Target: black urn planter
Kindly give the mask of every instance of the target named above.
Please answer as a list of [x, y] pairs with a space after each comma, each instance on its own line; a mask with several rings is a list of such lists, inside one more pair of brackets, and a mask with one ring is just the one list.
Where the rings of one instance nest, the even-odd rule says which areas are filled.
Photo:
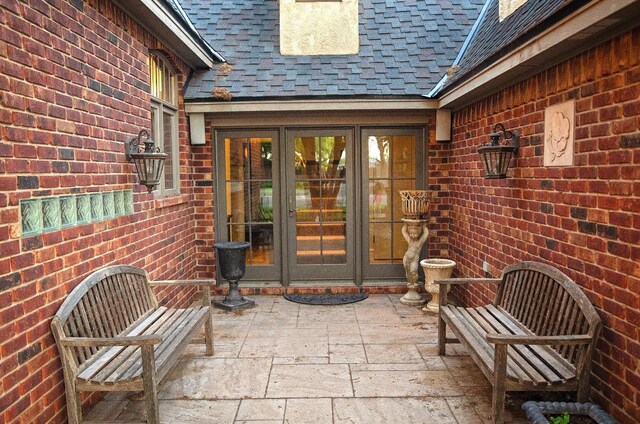
[[246, 249], [251, 245], [246, 242], [221, 242], [214, 244], [218, 260], [220, 275], [229, 282], [229, 293], [221, 302], [217, 301], [213, 301], [213, 306], [222, 309], [229, 311], [248, 308], [255, 306], [255, 301], [244, 298], [240, 293], [238, 289], [238, 282], [244, 275], [246, 267]]

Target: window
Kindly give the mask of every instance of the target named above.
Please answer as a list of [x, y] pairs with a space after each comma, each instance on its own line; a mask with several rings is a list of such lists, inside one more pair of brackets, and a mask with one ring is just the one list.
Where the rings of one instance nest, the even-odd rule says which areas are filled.
[[158, 188], [160, 195], [165, 196], [178, 194], [180, 189], [179, 170], [179, 150], [177, 124], [177, 114], [178, 108], [176, 75], [171, 66], [163, 56], [157, 53], [151, 53], [149, 60], [151, 95], [151, 118], [152, 124], [151, 137], [164, 152], [168, 155], [164, 167], [164, 176]]

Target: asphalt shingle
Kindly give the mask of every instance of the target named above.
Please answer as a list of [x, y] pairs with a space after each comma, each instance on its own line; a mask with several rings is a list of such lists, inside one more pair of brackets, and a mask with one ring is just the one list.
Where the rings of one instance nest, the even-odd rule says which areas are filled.
[[447, 80], [441, 93], [446, 91], [465, 79], [487, 67], [499, 57], [505, 54], [519, 44], [522, 39], [541, 32], [567, 14], [589, 2], [589, 0], [529, 0], [500, 23], [499, 18], [499, 0], [489, 0], [489, 4], [486, 11], [462, 56], [455, 74]]
[[279, 23], [278, 2], [273, 0], [178, 0], [204, 39], [226, 58], [234, 69], [227, 77], [216, 78], [217, 69], [196, 71], [189, 83], [185, 95], [186, 100], [213, 100], [211, 93], [215, 87], [225, 87], [238, 99], [252, 99], [300, 96], [419, 96], [432, 89], [453, 62], [483, 4], [484, 0], [393, 0], [361, 0], [359, 6], [359, 23], [360, 49], [358, 55], [314, 56], [282, 56], [279, 51]]

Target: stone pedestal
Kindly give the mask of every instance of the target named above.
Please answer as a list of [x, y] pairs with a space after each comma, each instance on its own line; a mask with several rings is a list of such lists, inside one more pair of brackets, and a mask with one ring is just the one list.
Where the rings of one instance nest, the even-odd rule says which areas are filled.
[[[456, 266], [456, 262], [449, 259], [431, 258], [433, 259], [425, 259], [420, 262], [425, 274], [425, 290], [432, 295], [431, 301], [422, 309], [423, 311], [437, 313], [439, 312], [439, 292], [440, 286], [434, 283], [434, 280], [450, 278], [453, 270]], [[446, 287], [448, 292], [450, 287]]]

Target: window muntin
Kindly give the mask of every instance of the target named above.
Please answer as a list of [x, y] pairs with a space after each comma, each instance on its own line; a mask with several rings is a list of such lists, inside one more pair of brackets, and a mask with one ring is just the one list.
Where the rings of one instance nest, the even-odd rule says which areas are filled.
[[260, 265], [271, 265], [275, 264], [274, 253], [274, 225], [273, 172], [272, 137], [224, 137], [226, 208], [228, 232], [230, 241], [249, 241], [251, 245], [247, 252], [247, 265], [251, 266]]
[[416, 188], [417, 173], [415, 155], [418, 138], [414, 135], [387, 135], [383, 133], [371, 135], [367, 138], [368, 150], [368, 177], [369, 257], [369, 264], [396, 263], [402, 263], [403, 256], [406, 251], [406, 243], [401, 235], [402, 221], [401, 201], [399, 193], [402, 190], [412, 190]]
[[177, 107], [177, 82], [175, 73], [170, 65], [164, 57], [157, 53], [151, 53], [149, 61], [150, 80], [151, 92], [151, 96], [157, 99]]

